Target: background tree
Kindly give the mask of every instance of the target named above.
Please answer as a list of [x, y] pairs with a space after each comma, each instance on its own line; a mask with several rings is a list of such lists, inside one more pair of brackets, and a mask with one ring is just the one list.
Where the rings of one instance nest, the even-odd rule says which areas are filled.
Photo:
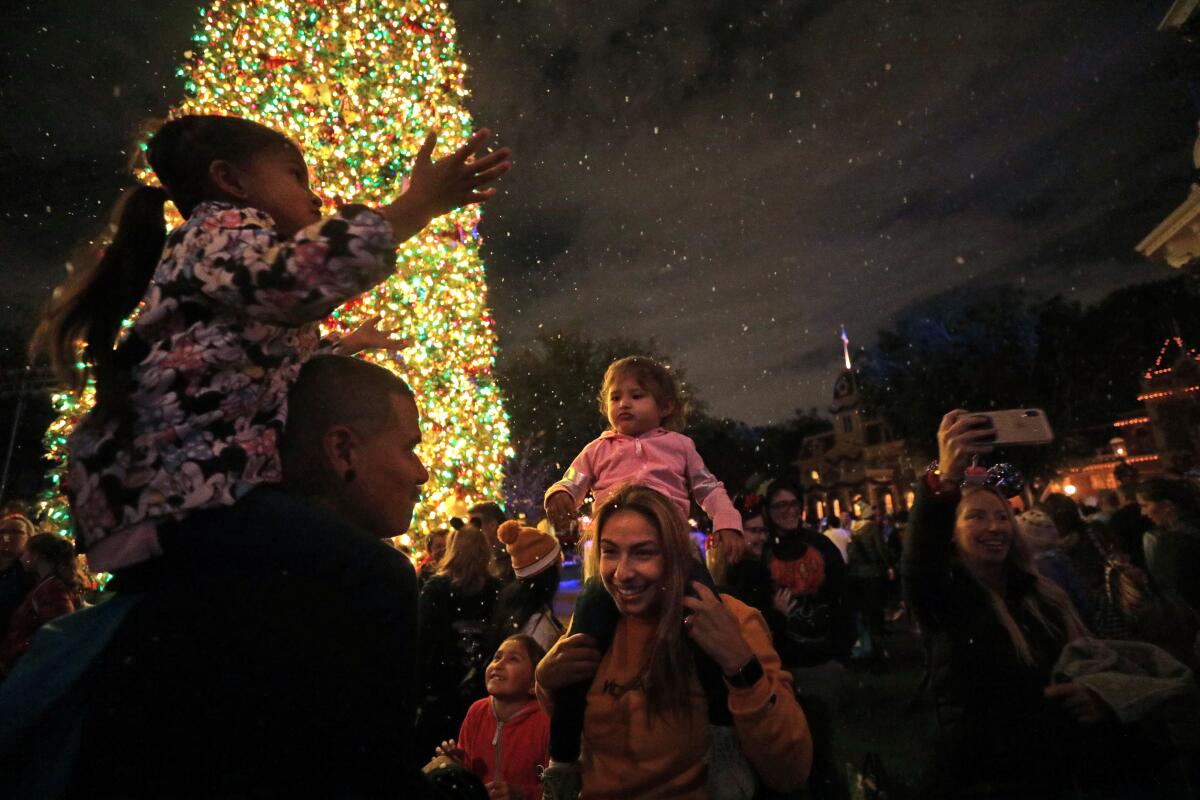
[[1190, 344], [1200, 343], [1200, 317], [1195, 314], [1197, 278], [1185, 275], [1119, 289], [1089, 307], [1057, 297], [1034, 304], [1013, 286], [944, 295], [920, 304], [899, 315], [893, 328], [880, 331], [876, 344], [860, 352], [857, 359], [867, 403], [879, 411], [898, 435], [906, 438], [914, 452], [933, 458], [933, 436], [942, 413], [953, 407], [981, 410], [1028, 406], [1044, 408], [1055, 430], [1056, 442], [1043, 448], [1012, 448], [996, 455], [1034, 472], [1045, 470], [1067, 456], [1087, 455], [1108, 442], [1111, 422], [1119, 415], [1138, 408], [1139, 380], [1167, 336], [1181, 335]]
[[893, 329], [880, 331], [876, 344], [859, 353], [858, 361], [865, 401], [882, 415], [896, 435], [907, 440], [915, 451], [933, 451], [932, 436], [944, 411], [956, 407], [983, 410], [1035, 404], [1043, 397], [1032, 384], [1030, 367], [1037, 353], [1037, 319], [1020, 292], [1008, 286], [988, 291], [948, 293], [921, 303], [899, 317]]
[[709, 469], [723, 481], [731, 497], [757, 489], [763, 481], [777, 477], [798, 478], [795, 463], [800, 451], [800, 445], [805, 437], [830, 430], [832, 423], [815, 409], [797, 409], [792, 416], [783, 422], [769, 425], [751, 426], [735, 420], [704, 415], [689, 421], [688, 432], [693, 438]]

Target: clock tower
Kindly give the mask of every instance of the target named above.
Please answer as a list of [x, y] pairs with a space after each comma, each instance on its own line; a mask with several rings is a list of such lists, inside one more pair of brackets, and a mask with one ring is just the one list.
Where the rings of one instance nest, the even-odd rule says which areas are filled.
[[844, 369], [838, 376], [834, 384], [833, 399], [830, 410], [834, 417], [834, 433], [838, 444], [847, 444], [860, 447], [863, 441], [863, 427], [862, 416], [860, 412], [861, 400], [857, 377], [852, 367], [849, 351], [849, 339], [843, 325], [841, 335], [844, 354]]

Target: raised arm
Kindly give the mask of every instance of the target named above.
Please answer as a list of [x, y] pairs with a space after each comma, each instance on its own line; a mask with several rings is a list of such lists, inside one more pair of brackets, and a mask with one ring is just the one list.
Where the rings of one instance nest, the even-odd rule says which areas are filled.
[[383, 217], [364, 206], [351, 205], [297, 232], [291, 239], [281, 240], [268, 217], [255, 209], [235, 208], [219, 211], [195, 225], [183, 226], [179, 240], [169, 242], [166, 260], [175, 259], [170, 271], [152, 290], [151, 310], [169, 304], [171, 299], [200, 295], [218, 307], [253, 319], [284, 325], [299, 325], [324, 318], [338, 306], [387, 278], [395, 269], [395, 249], [391, 227]]
[[949, 590], [951, 578], [951, 543], [955, 522], [955, 513], [960, 496], [959, 488], [967, 466], [973, 456], [990, 453], [993, 447], [979, 442], [993, 432], [990, 428], [978, 428], [978, 420], [961, 410], [953, 410], [944, 416], [938, 431], [939, 457], [939, 472], [926, 477], [918, 486], [916, 501], [911, 513], [901, 564], [901, 571], [906, 598], [918, 616], [928, 622], [945, 621], [952, 602]]
[[691, 491], [697, 502], [713, 522], [713, 531], [732, 529], [741, 532], [741, 516], [732, 504], [723, 484], [708, 470], [690, 438], [684, 437], [686, 441], [685, 449], [687, 478]]
[[595, 483], [595, 452], [599, 439], [585, 447], [576, 457], [562, 478], [549, 487], [544, 496], [544, 505], [551, 522], [558, 528], [565, 528], [569, 523]]
[[689, 637], [714, 660], [724, 673], [729, 690], [728, 703], [739, 743], [758, 774], [773, 790], [788, 792], [802, 786], [807, 779], [812, 764], [812, 740], [807, 721], [794, 695], [791, 674], [782, 668], [780, 659], [772, 644], [767, 624], [760, 613], [728, 595], [716, 596], [700, 582], [692, 582], [693, 596], [684, 597], [684, 605], [691, 613], [685, 619], [685, 628]]

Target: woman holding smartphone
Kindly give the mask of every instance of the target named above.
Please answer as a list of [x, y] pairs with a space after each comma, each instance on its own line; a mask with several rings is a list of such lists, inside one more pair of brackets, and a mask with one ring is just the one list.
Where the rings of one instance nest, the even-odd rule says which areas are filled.
[[958, 409], [945, 414], [938, 431], [939, 467], [920, 484], [902, 559], [902, 573], [909, 606], [919, 622], [930, 647], [932, 679], [941, 736], [938, 769], [942, 797], [1053, 797], [1073, 773], [1068, 767], [1086, 739], [1084, 726], [1103, 722], [1109, 713], [1096, 695], [1077, 683], [1052, 684], [1052, 669], [1066, 643], [1088, 633], [1064, 591], [1034, 571], [1014, 543], [1017, 525], [1007, 500], [991, 487], [961, 484], [971, 458], [992, 452], [996, 430], [983, 418]]

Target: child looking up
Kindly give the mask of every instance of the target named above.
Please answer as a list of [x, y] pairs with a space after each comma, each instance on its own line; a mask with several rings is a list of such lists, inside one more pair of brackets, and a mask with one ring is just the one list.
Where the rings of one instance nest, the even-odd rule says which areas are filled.
[[[730, 564], [738, 561], [742, 552], [741, 519], [719, 480], [706, 468], [691, 439], [679, 432], [685, 421], [685, 402], [668, 368], [648, 358], [633, 355], [612, 363], [606, 371], [599, 396], [600, 406], [611, 427], [577, 456], [563, 478], [545, 492], [545, 512], [557, 529], [568, 527], [590, 491], [594, 494], [596, 509], [621, 486], [633, 483], [653, 489], [668, 498], [686, 521], [690, 513], [689, 493], [712, 519], [716, 544], [723, 549]], [[558, 691], [553, 711], [550, 746], [551, 764], [543, 778], [556, 797], [576, 794], [581, 739], [588, 681]], [[606, 651], [620, 616], [613, 601], [596, 576], [586, 581], [577, 600], [568, 635], [583, 633], [593, 637], [601, 651]], [[716, 723], [727, 724], [721, 673], [702, 651], [692, 649], [709, 702], [710, 716]], [[714, 589], [713, 582], [702, 562], [696, 560], [690, 577]]]
[[545, 652], [531, 636], [515, 634], [501, 643], [485, 673], [487, 697], [475, 702], [470, 708], [462, 724], [458, 739], [443, 742], [436, 753], [456, 759], [481, 779], [487, 787], [490, 800], [536, 800], [541, 797], [540, 773], [548, 761], [549, 719], [534, 698], [534, 671]]
[[[232, 504], [257, 484], [282, 479], [277, 445], [286, 417], [286, 395], [302, 364], [319, 348], [318, 322], [335, 308], [387, 278], [394, 270], [396, 244], [419, 232], [431, 219], [456, 207], [489, 199], [495, 189], [480, 189], [510, 168], [507, 149], [475, 158], [491, 134], [481, 130], [450, 156], [431, 162], [437, 133], [430, 133], [416, 156], [407, 190], [386, 206], [348, 205], [324, 219], [300, 148], [283, 134], [236, 116], [185, 116], [166, 123], [146, 145], [146, 159], [163, 187], [136, 186], [123, 198], [114, 239], [96, 262], [72, 276], [55, 294], [35, 335], [33, 349], [43, 351], [63, 378], [78, 385], [78, 344], [96, 382], [96, 404], [70, 436], [67, 485], [79, 542], [93, 569], [109, 571], [159, 554], [158, 526], [198, 509]], [[343, 339], [344, 350], [389, 343], [371, 324]], [[163, 206], [170, 199], [186, 221], [167, 236]], [[122, 321], [141, 303], [143, 309], [130, 330], [121, 337]]]

